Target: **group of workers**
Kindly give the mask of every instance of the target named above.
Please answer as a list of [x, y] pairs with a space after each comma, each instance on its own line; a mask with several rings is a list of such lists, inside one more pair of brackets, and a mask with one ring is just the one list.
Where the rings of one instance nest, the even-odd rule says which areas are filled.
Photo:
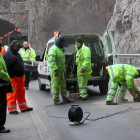
[[[65, 47], [65, 39], [62, 37], [58, 37], [55, 43], [55, 45], [50, 48], [47, 55], [48, 63], [50, 72], [51, 80], [51, 84], [53, 97], [53, 101], [56, 105], [68, 102], [73, 102], [67, 96], [66, 90], [65, 73], [65, 56], [63, 50], [64, 45]], [[78, 66], [77, 69], [78, 80], [79, 88], [80, 93], [81, 93], [80, 97], [84, 100], [86, 100], [88, 95], [87, 92], [87, 84], [89, 75], [92, 73], [91, 64], [91, 52], [89, 48], [85, 46], [85, 45], [80, 37], [77, 37], [75, 41], [75, 44], [77, 49], [76, 58], [76, 62]], [[59, 96], [59, 90], [60, 90], [62, 97], [63, 101], [60, 101]]]
[[[17, 103], [21, 112], [32, 111], [33, 109], [32, 107], [28, 107], [25, 97], [25, 88], [27, 89], [29, 88], [30, 74], [30, 70], [26, 69], [26, 64], [31, 64], [35, 59], [36, 55], [34, 50], [30, 47], [28, 42], [23, 42], [23, 48], [21, 48], [21, 44], [16, 40], [12, 42], [12, 43], [9, 49], [5, 52], [3, 56], [0, 54], [0, 133], [7, 133], [11, 131], [5, 128], [4, 126], [6, 119], [6, 109], [8, 104], [8, 110], [10, 114], [18, 114], [17, 107]], [[51, 84], [53, 96], [53, 101], [55, 105], [66, 103], [70, 103], [73, 101], [67, 97], [65, 77], [65, 57], [63, 49], [65, 45], [65, 40], [63, 36], [61, 36], [56, 39], [55, 44], [49, 50], [47, 56], [51, 79]], [[123, 101], [129, 101], [123, 97], [125, 97], [126, 89], [128, 89], [130, 93], [134, 98], [134, 102], [140, 102], [140, 93], [137, 87], [134, 82], [134, 78], [140, 77], [140, 75], [135, 67], [131, 65], [125, 64], [118, 64], [112, 65], [107, 67], [108, 75], [109, 73], [111, 83], [111, 87], [108, 93], [106, 101], [106, 105], [114, 105], [118, 104], [113, 101], [117, 91], [118, 85], [120, 88], [118, 93], [118, 97]], [[80, 96], [82, 100], [86, 100], [88, 96], [87, 89], [88, 78], [92, 72], [91, 65], [91, 51], [84, 43], [81, 37], [77, 37], [75, 40], [76, 54], [76, 58], [75, 62], [77, 66], [77, 71], [79, 90]], [[61, 92], [62, 98], [63, 101], [60, 101], [59, 92]], [[2, 43], [0, 43], [0, 53], [2, 48]], [[7, 98], [6, 96], [7, 93]]]
[[[123, 97], [125, 97], [126, 89], [128, 89], [130, 93], [134, 98], [135, 103], [136, 102], [140, 102], [140, 94], [138, 89], [134, 82], [134, 78], [136, 78], [140, 77], [140, 75], [135, 67], [131, 65], [125, 64], [115, 64], [117, 65], [112, 65], [107, 67], [107, 70], [110, 77], [111, 83], [111, 87], [108, 93], [106, 101], [106, 105], [115, 105], [118, 103], [113, 102], [115, 96], [119, 85], [120, 89], [118, 94], [118, 98], [122, 101], [129, 101]], [[63, 50], [64, 45], [65, 47], [65, 40], [63, 36], [59, 37], [58, 37], [55, 43], [55, 45], [50, 48], [47, 55], [47, 58], [50, 71], [51, 80], [51, 84], [54, 104], [58, 105], [67, 102], [71, 102], [71, 101], [67, 96], [66, 91], [65, 72], [65, 56]], [[84, 100], [86, 100], [88, 96], [87, 89], [88, 78], [92, 72], [91, 65], [91, 52], [89, 48], [84, 44], [82, 38], [78, 36], [75, 40], [76, 52], [76, 56], [77, 72], [78, 81], [80, 97]], [[60, 90], [63, 100], [64, 101], [60, 101], [59, 96], [59, 92]]]
[[[0, 54], [0, 133], [8, 133], [11, 131], [3, 126], [5, 125], [7, 108], [8, 107], [9, 114], [18, 114], [17, 108], [17, 104], [21, 112], [26, 112], [31, 111], [34, 109], [33, 108], [28, 106], [25, 97], [25, 88], [28, 89], [29, 85], [29, 74], [26, 76], [26, 72], [29, 73], [29, 71], [28, 69], [26, 70], [26, 66], [24, 63], [31, 64], [35, 59], [36, 55], [34, 50], [30, 47], [28, 42], [26, 40], [23, 44], [23, 48], [21, 48], [21, 43], [18, 41], [16, 40], [12, 42], [10, 47], [9, 48], [3, 55], [3, 56]], [[0, 43], [0, 51], [1, 53], [2, 47], [2, 43]]]

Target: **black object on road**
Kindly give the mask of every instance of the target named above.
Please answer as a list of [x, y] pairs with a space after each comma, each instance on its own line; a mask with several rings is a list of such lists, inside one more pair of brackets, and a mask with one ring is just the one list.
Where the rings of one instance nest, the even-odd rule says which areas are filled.
[[73, 124], [77, 125], [82, 124], [83, 124], [85, 120], [89, 117], [90, 113], [89, 114], [81, 123], [81, 121], [83, 118], [83, 112], [81, 108], [80, 109], [79, 105], [71, 105], [71, 108], [69, 109], [68, 116], [70, 122], [69, 123], [70, 125]]

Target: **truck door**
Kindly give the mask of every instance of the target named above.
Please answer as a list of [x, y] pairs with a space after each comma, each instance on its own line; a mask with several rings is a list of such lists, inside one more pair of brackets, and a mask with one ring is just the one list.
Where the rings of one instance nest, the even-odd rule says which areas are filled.
[[116, 56], [116, 51], [114, 42], [111, 32], [107, 30], [108, 31], [105, 31], [102, 37], [103, 45], [104, 45], [104, 49], [107, 61], [109, 65], [116, 64], [117, 63]]
[[49, 50], [51, 46], [53, 46], [56, 39], [57, 38], [59, 37], [60, 32], [59, 30], [56, 34], [55, 32], [55, 36], [48, 41], [45, 48], [44, 53], [43, 51], [42, 61], [39, 66], [40, 74], [44, 75], [44, 76], [46, 80], [46, 76], [48, 80], [49, 70], [47, 59], [46, 57]]

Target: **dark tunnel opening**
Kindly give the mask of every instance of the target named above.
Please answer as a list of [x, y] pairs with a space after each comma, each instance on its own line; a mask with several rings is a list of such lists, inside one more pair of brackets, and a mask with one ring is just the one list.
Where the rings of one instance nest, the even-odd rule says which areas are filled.
[[3, 39], [1, 39], [3, 44], [4, 45], [8, 45], [8, 36], [6, 37], [3, 36], [6, 34], [15, 29], [15, 25], [8, 21], [1, 19], [0, 20], [0, 37], [3, 37]]

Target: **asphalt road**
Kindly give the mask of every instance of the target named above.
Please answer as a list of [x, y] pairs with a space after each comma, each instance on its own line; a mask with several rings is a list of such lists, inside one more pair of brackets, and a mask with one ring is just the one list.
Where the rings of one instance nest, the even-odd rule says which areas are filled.
[[[7, 114], [7, 118], [6, 127], [11, 129], [11, 134], [0, 134], [0, 140], [140, 140], [140, 103], [134, 103], [132, 97], [127, 92], [126, 97], [130, 101], [127, 103], [120, 103], [115, 106], [106, 106], [105, 103], [106, 95], [100, 95], [98, 88], [92, 87], [88, 87], [88, 91], [91, 95], [88, 100], [84, 101], [74, 98], [74, 104], [78, 104], [82, 108], [83, 112], [90, 112], [89, 119], [94, 119], [103, 117], [118, 112], [128, 109], [132, 111], [128, 112], [101, 119], [94, 121], [86, 121], [81, 125], [69, 125], [68, 116], [68, 112], [70, 108], [71, 104], [67, 104], [56, 106], [51, 106], [53, 104], [51, 95], [49, 89], [42, 91], [39, 90], [37, 80], [32, 80], [30, 84], [30, 89], [26, 91], [26, 96], [28, 105], [33, 107], [34, 111], [26, 113], [20, 113], [17, 115], [13, 115]], [[139, 109], [137, 110], [131, 110], [133, 109]], [[87, 114], [84, 114], [85, 118]]]

